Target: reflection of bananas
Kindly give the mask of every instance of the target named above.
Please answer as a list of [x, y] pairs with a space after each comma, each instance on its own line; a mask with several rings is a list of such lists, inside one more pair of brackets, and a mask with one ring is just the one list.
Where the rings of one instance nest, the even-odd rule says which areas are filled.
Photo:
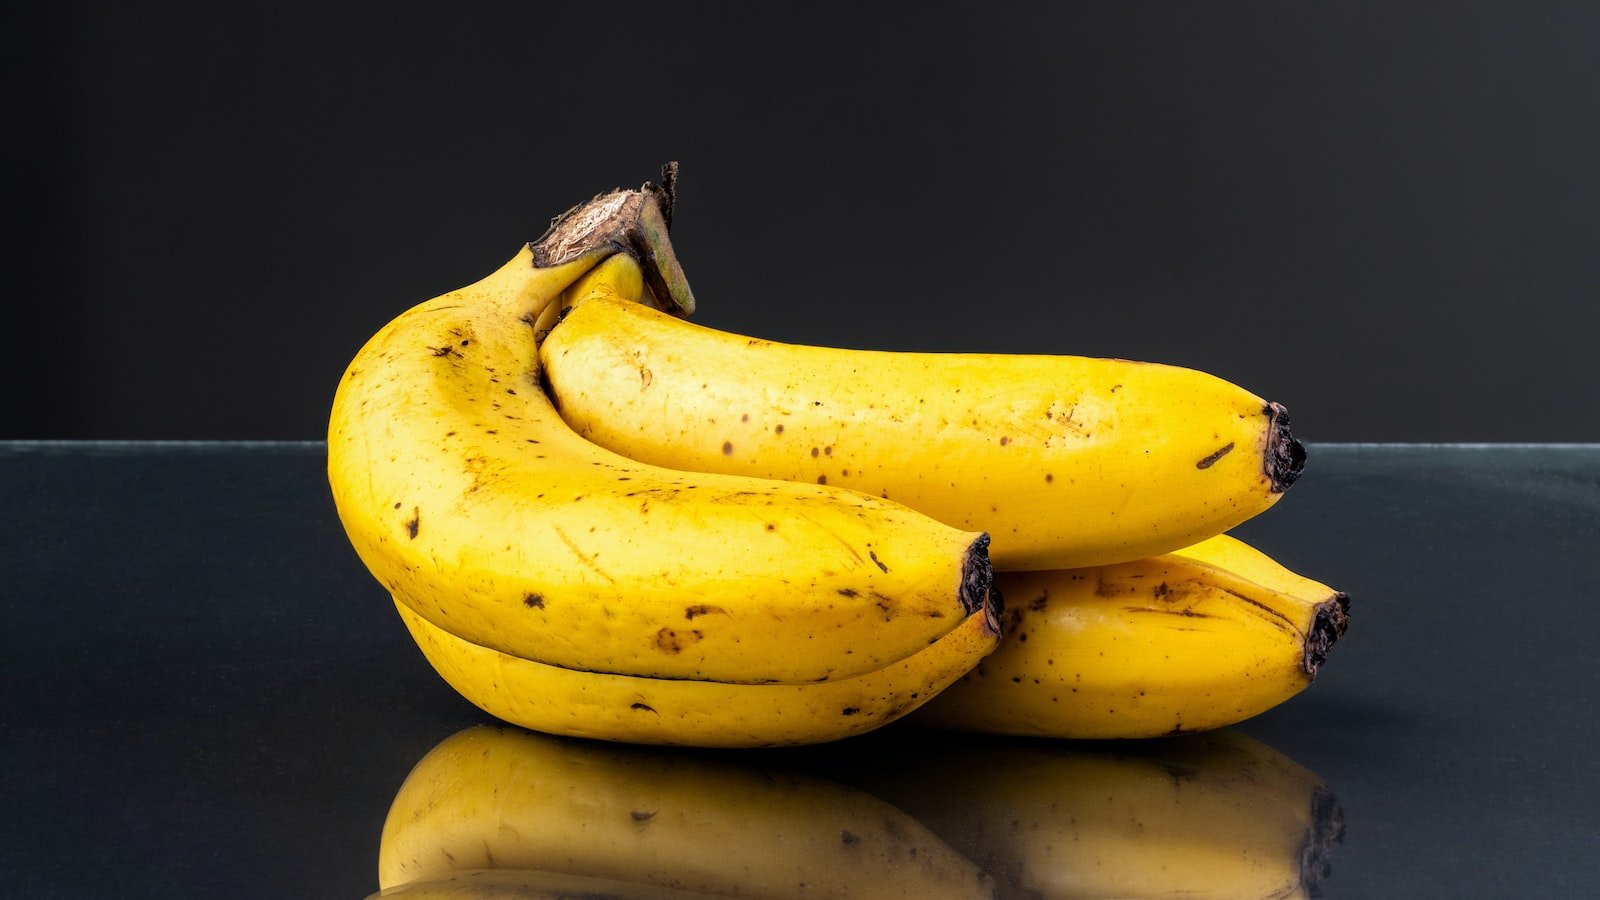
[[1265, 744], [1232, 731], [1217, 732], [1118, 745], [1023, 741], [994, 738], [955, 740], [936, 754], [880, 752], [857, 763], [869, 770], [857, 783], [909, 811], [996, 878], [1004, 897], [1047, 898], [1168, 897], [1245, 899], [1309, 896], [1328, 875], [1328, 854], [1343, 834], [1339, 805], [1321, 779]]
[[[475, 726], [447, 738], [420, 761], [397, 792], [383, 829], [378, 860], [381, 889], [417, 882], [436, 883], [462, 873], [488, 869], [522, 870], [609, 880], [642, 887], [752, 897], [992, 897], [995, 885], [977, 867], [914, 819], [871, 794], [816, 777], [739, 764], [713, 756], [557, 738], [503, 727]], [[514, 885], [520, 876], [493, 876]]]
[[1308, 686], [1347, 624], [1348, 597], [1327, 586], [1297, 574], [1241, 541], [1224, 534], [1160, 558], [1084, 569], [997, 574], [995, 584], [1008, 600], [1002, 645], [966, 676], [913, 714], [916, 721], [981, 731], [1070, 738], [1135, 738], [1209, 729], [1236, 723], [1280, 704]]
[[[972, 639], [992, 617], [986, 535], [950, 527], [896, 503], [830, 486], [665, 470], [624, 458], [583, 440], [561, 420], [542, 390], [534, 336], [543, 312], [591, 278], [618, 294], [643, 299], [648, 295], [626, 219], [616, 234], [567, 262], [541, 266], [535, 260], [569, 238], [562, 226], [482, 280], [411, 308], [384, 326], [357, 354], [337, 388], [329, 423], [328, 473], [338, 514], [355, 548], [372, 573], [413, 616], [413, 627], [485, 649], [454, 656], [459, 666], [481, 666], [470, 681], [491, 694], [507, 689], [497, 676], [502, 654], [566, 672], [543, 682], [575, 693], [546, 699], [581, 710], [592, 673], [692, 682], [796, 685], [867, 678], [880, 708], [903, 711], [928, 696], [950, 666], [974, 664], [996, 641]], [[647, 221], [657, 202], [655, 190], [606, 195], [563, 220], [587, 234], [611, 234], [599, 222], [625, 208]], [[808, 721], [809, 711], [774, 707], [765, 714], [790, 741], [838, 737], [843, 705]], [[592, 736], [637, 737], [632, 733], [605, 734], [603, 719], [582, 730]], [[664, 737], [693, 744], [699, 733], [678, 729]], [[685, 730], [691, 717], [661, 718]]]
[[1062, 355], [885, 352], [782, 344], [709, 329], [623, 298], [596, 296], [575, 305], [540, 345], [552, 396], [565, 420], [588, 439], [632, 458], [687, 471], [726, 473], [841, 485], [898, 501], [956, 527], [991, 533], [996, 567], [1029, 570], [1097, 565], [1163, 554], [1231, 528], [1273, 505], [1301, 473], [1305, 450], [1290, 434], [1284, 408], [1211, 374], [1170, 365]]
[[367, 900], [511, 900], [701, 900], [728, 895], [682, 890], [615, 879], [536, 870], [498, 869], [461, 870], [436, 880], [411, 882], [381, 890], [368, 896]]

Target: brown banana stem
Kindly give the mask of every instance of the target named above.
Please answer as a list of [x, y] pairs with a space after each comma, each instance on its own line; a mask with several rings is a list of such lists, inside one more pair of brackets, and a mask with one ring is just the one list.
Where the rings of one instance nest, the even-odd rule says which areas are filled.
[[657, 307], [677, 316], [689, 316], [695, 309], [694, 297], [667, 235], [675, 202], [677, 163], [669, 162], [662, 169], [663, 185], [647, 182], [637, 190], [618, 189], [601, 194], [572, 208], [553, 219], [545, 234], [529, 245], [536, 268], [559, 266], [593, 253], [602, 256], [624, 251], [638, 260]]

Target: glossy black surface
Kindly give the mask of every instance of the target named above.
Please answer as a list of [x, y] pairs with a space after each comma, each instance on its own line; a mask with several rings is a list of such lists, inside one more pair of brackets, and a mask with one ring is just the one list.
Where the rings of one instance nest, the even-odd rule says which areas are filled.
[[[320, 444], [64, 444], [0, 444], [0, 583], [7, 613], [1, 646], [0, 865], [7, 897], [362, 897], [375, 890], [379, 831], [397, 788], [430, 747], [485, 717], [434, 676], [345, 540], [327, 494]], [[1343, 810], [1344, 831], [1319, 890], [1328, 897], [1580, 897], [1600, 882], [1599, 678], [1593, 637], [1600, 598], [1600, 446], [1384, 446], [1312, 444], [1307, 473], [1280, 504], [1236, 532], [1291, 567], [1352, 594], [1351, 627], [1313, 687], [1288, 703], [1232, 730], [1257, 738], [1321, 777]], [[733, 758], [807, 769], [848, 782], [895, 751], [937, 758], [956, 742], [894, 726], [849, 745], [740, 755]], [[909, 807], [942, 802], [936, 785]]]

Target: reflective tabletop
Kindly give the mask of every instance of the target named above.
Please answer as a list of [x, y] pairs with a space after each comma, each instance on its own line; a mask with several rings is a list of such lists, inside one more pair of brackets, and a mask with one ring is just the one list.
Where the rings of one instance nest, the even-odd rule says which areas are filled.
[[[1350, 627], [1311, 688], [1271, 711], [1219, 732], [1140, 742], [1070, 742], [968, 737], [897, 723], [861, 737], [814, 747], [733, 751], [666, 750], [561, 739], [498, 726], [437, 677], [344, 537], [328, 494], [321, 443], [0, 443], [0, 587], [3, 591], [0, 865], [7, 897], [366, 897], [377, 891], [381, 844], [396, 866], [450, 859], [463, 885], [513, 896], [689, 896], [688, 890], [760, 896], [1126, 896], [1187, 890], [1183, 896], [1581, 897], [1600, 883], [1600, 668], [1595, 663], [1593, 611], [1600, 598], [1600, 445], [1311, 445], [1307, 473], [1280, 504], [1234, 531], [1288, 566], [1351, 594]], [[620, 850], [647, 833], [652, 856]]]

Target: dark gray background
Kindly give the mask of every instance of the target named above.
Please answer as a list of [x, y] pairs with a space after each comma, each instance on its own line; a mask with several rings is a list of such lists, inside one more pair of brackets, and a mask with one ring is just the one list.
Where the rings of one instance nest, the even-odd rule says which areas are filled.
[[1600, 5], [1589, 3], [1080, 3], [965, 7], [796, 4], [675, 11], [661, 4], [119, 4], [73, 0], [33, 10], [11, 117], [19, 234], [7, 315], [3, 438], [321, 438], [334, 383], [362, 340], [404, 306], [479, 277], [540, 233], [551, 216], [599, 191], [649, 180], [668, 158], [683, 164], [675, 242], [709, 324], [781, 340], [892, 348], [1082, 353], [1172, 362], [1210, 370], [1290, 407], [1301, 436], [1318, 441], [1599, 441], [1592, 348], [1600, 323]]

